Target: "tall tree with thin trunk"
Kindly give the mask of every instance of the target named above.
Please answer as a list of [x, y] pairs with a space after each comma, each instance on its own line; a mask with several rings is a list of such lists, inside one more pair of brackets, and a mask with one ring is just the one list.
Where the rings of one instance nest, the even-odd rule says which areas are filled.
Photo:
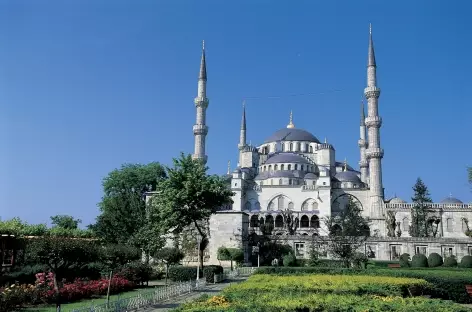
[[[162, 229], [164, 233], [181, 234], [187, 227], [194, 227], [199, 237], [200, 246], [208, 241], [209, 234], [205, 225], [212, 214], [216, 212], [219, 208], [232, 203], [232, 198], [233, 193], [227, 185], [224, 179], [216, 175], [207, 175], [207, 168], [204, 163], [199, 160], [193, 160], [190, 155], [181, 154], [181, 157], [173, 160], [173, 167], [165, 168], [168, 178], [157, 185], [156, 195], [152, 197], [150, 205], [150, 221], [158, 224], [158, 227]], [[203, 253], [200, 252], [199, 262], [201, 267], [203, 267]]]
[[433, 233], [430, 222], [428, 222], [429, 217], [428, 216], [429, 210], [431, 206], [432, 200], [430, 197], [430, 194], [427, 187], [421, 179], [419, 177], [413, 187], [414, 195], [412, 199], [414, 206], [411, 211], [411, 215], [412, 221], [410, 227], [410, 235], [413, 237], [427, 237], [432, 235]]

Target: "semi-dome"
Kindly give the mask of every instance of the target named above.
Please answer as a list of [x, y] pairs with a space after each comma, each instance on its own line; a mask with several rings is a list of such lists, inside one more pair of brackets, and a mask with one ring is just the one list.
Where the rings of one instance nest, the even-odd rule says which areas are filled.
[[304, 177], [304, 179], [317, 179], [317, 177], [314, 173], [311, 172], [307, 173]]
[[263, 164], [287, 163], [294, 163], [309, 164], [309, 161], [305, 158], [300, 155], [293, 153], [288, 152], [286, 153], [277, 153], [269, 157], [265, 163]]
[[398, 197], [395, 197], [393, 198], [388, 202], [392, 204], [398, 204], [405, 203], [407, 202], [402, 199]]
[[352, 171], [344, 171], [337, 173], [335, 176], [336, 179], [341, 182], [350, 182], [361, 183], [361, 181], [356, 172]]
[[460, 200], [451, 196], [448, 197], [440, 201], [442, 202], [439, 203], [444, 204], [462, 204], [464, 203]]
[[264, 141], [264, 143], [274, 142], [281, 141], [302, 141], [320, 143], [320, 141], [312, 134], [302, 129], [290, 128], [284, 128], [277, 131]]

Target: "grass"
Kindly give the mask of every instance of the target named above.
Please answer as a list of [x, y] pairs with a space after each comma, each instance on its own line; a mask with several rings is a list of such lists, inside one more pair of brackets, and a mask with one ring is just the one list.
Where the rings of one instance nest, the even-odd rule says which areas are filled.
[[[61, 304], [61, 311], [71, 311], [77, 309], [88, 307], [95, 305], [106, 304], [106, 296], [99, 297], [101, 298], [87, 299], [70, 303]], [[148, 293], [153, 291], [155, 287], [149, 287], [145, 288], [136, 289], [131, 291], [120, 293], [121, 294], [110, 295], [110, 302], [120, 299], [134, 297], [141, 293], [142, 294]], [[31, 312], [56, 312], [55, 305], [49, 305], [45, 306], [38, 306], [29, 308], [24, 311]]]

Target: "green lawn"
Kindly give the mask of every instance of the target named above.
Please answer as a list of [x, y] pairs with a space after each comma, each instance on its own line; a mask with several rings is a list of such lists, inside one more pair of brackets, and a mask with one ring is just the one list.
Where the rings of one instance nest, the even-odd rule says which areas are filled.
[[[83, 300], [71, 303], [63, 304], [61, 306], [61, 311], [67, 312], [76, 309], [83, 308], [106, 303], [106, 296], [92, 299]], [[154, 287], [145, 288], [137, 289], [119, 294], [110, 296], [110, 302], [114, 301], [118, 299], [122, 299], [137, 296], [140, 292], [142, 294], [151, 292], [156, 288]], [[34, 307], [26, 309], [27, 312], [56, 312], [55, 305], [48, 305], [46, 306], [39, 307]], [[160, 285], [156, 287], [161, 287]]]

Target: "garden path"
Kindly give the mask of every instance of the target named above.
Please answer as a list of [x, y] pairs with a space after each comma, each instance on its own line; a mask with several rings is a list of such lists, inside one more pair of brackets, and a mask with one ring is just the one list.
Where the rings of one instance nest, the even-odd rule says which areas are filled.
[[244, 276], [229, 279], [223, 282], [207, 286], [203, 289], [178, 297], [170, 299], [152, 307], [141, 310], [143, 312], [168, 312], [182, 304], [196, 299], [205, 294], [211, 295], [215, 295], [228, 286], [232, 284], [242, 282], [248, 278]]

